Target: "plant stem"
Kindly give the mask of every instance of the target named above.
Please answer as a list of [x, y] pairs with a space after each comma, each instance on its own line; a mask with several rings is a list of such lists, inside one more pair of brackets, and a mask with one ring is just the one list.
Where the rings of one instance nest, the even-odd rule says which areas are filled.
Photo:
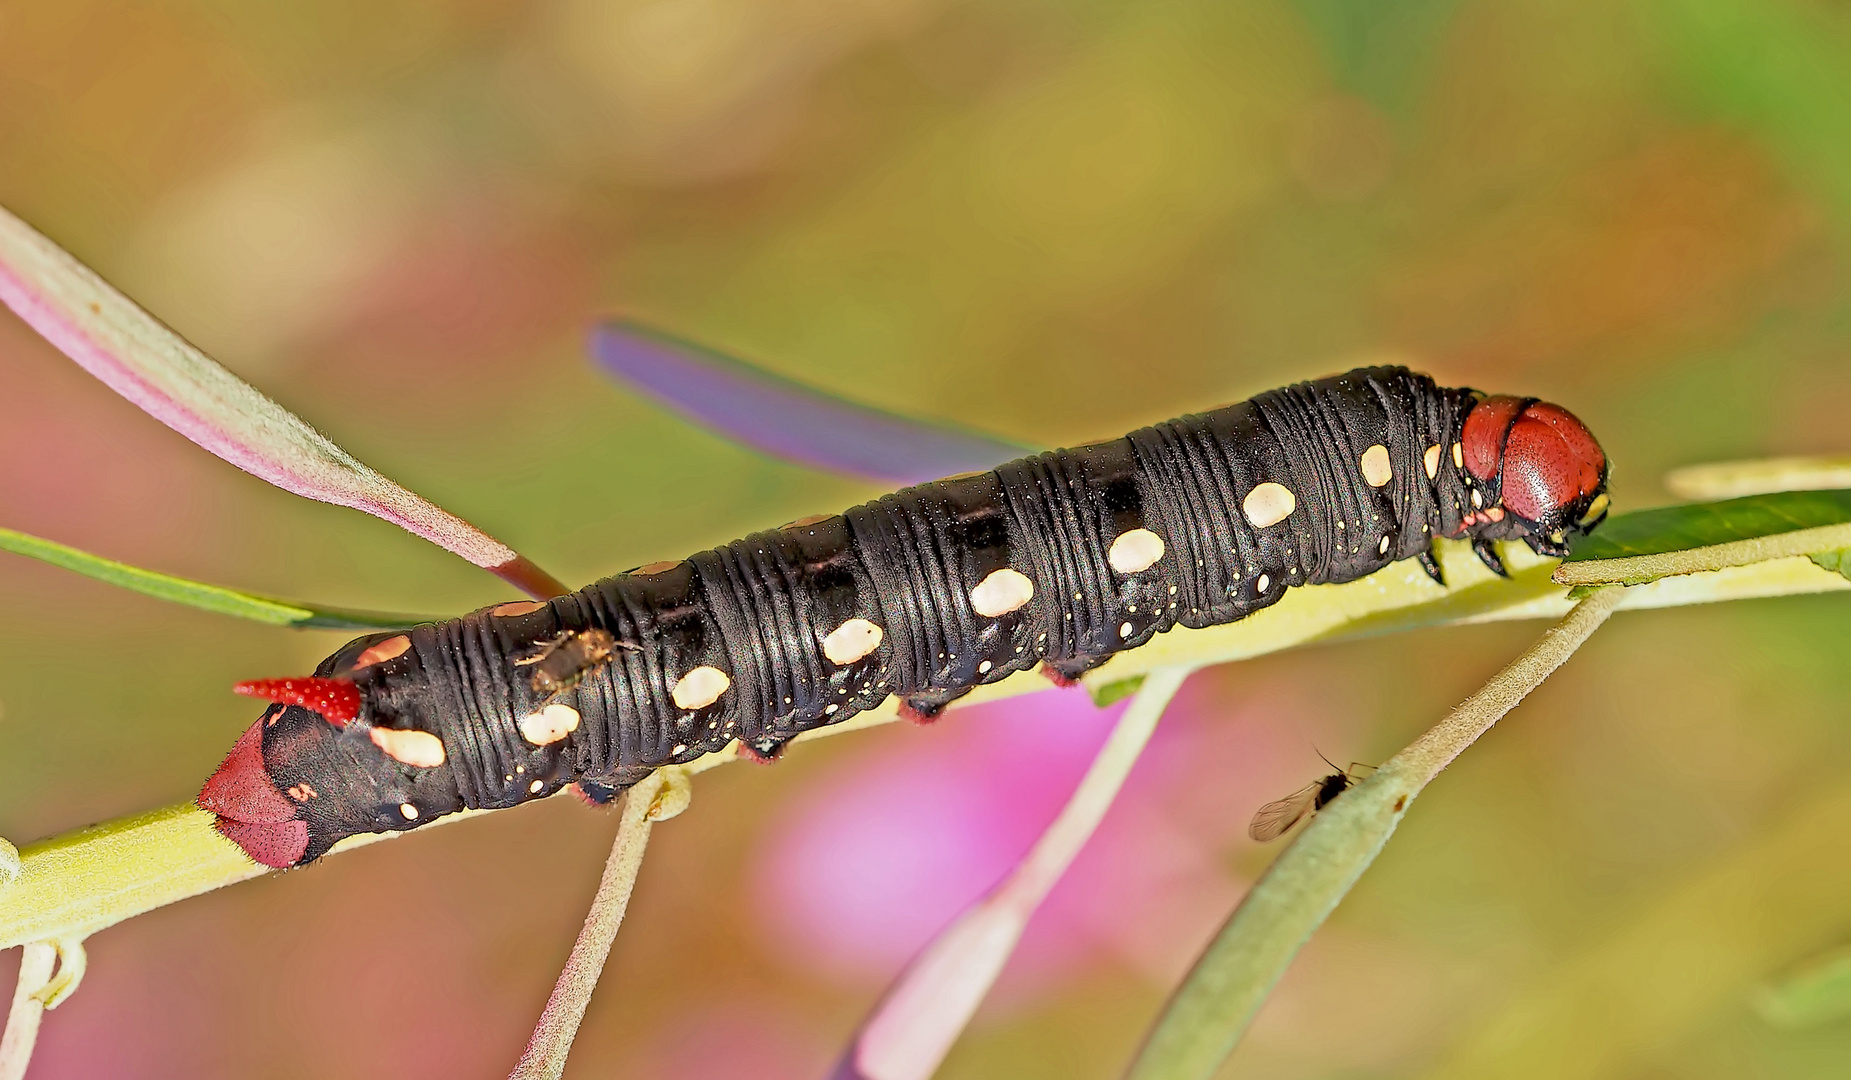
[[1837, 524], [1658, 554], [1564, 563], [1552, 575], [1557, 583], [1569, 585], [1640, 584], [1671, 576], [1704, 572], [1851, 547], [1851, 524]]
[[1165, 709], [1189, 674], [1189, 669], [1171, 668], [1149, 674], [1059, 815], [1004, 881], [965, 911], [915, 958], [879, 1003], [850, 1046], [834, 1075], [843, 1080], [925, 1080], [933, 1075], [985, 997], [1013, 951], [1030, 917], [1095, 831], [1139, 759]]
[[4, 1032], [0, 1037], [0, 1080], [22, 1080], [32, 1055], [45, 1006], [38, 995], [51, 978], [57, 954], [56, 949], [51, 944], [36, 943], [25, 946], [21, 959], [16, 987]]
[[590, 911], [527, 1046], [509, 1080], [555, 1080], [562, 1075], [572, 1045], [621, 923], [645, 852], [653, 820], [651, 811], [664, 782], [659, 771], [627, 790], [622, 797], [619, 827]]

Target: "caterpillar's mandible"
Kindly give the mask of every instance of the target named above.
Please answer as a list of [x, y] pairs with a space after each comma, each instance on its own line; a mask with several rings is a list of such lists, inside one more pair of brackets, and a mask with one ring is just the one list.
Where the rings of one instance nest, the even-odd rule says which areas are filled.
[[450, 621], [356, 639], [323, 662], [314, 677], [243, 684], [241, 690], [276, 701], [244, 735], [198, 797], [222, 832], [267, 866], [304, 865], [350, 834], [413, 828], [463, 808], [506, 808], [572, 785], [601, 800], [658, 767], [739, 744], [767, 758], [802, 731], [841, 721], [896, 694], [913, 713], [929, 717], [972, 687], [1042, 663], [1068, 680], [1172, 627], [1226, 624], [1277, 601], [1290, 585], [1352, 581], [1399, 559], [1416, 558], [1438, 580], [1433, 537], [1469, 537], [1482, 559], [1501, 572], [1491, 541], [1517, 539], [1555, 556], [1605, 516], [1607, 459], [1590, 432], [1565, 409], [1538, 401], [1443, 388], [1403, 368], [1371, 368], [1262, 394], [1246, 402], [1142, 429], [1121, 439], [1028, 457], [993, 469], [909, 488], [838, 515], [804, 519], [677, 562], [652, 564], [545, 602], [509, 602]]

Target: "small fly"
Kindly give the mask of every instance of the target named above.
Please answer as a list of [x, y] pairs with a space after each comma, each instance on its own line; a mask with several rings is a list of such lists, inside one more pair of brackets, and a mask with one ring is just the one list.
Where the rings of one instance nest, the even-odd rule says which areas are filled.
[[533, 693], [550, 699], [571, 689], [608, 662], [619, 649], [635, 651], [639, 647], [626, 642], [618, 642], [609, 631], [599, 628], [565, 632], [535, 646], [513, 660], [516, 667], [531, 667], [531, 686]]
[[1249, 837], [1258, 842], [1269, 842], [1282, 835], [1300, 821], [1314, 815], [1357, 782], [1354, 769], [1372, 767], [1353, 762], [1350, 769], [1337, 771], [1300, 789], [1286, 797], [1266, 804], [1257, 811], [1249, 826]]

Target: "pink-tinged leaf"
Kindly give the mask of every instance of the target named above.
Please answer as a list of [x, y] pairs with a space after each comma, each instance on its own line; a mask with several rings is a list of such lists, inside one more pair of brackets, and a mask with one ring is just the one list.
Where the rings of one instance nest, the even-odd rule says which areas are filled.
[[509, 547], [368, 468], [307, 424], [202, 353], [52, 242], [6, 210], [0, 208], [0, 301], [78, 364], [146, 412], [224, 460], [292, 493], [370, 513], [431, 541], [492, 572], [537, 598], [559, 595], [568, 589]]
[[942, 423], [911, 419], [840, 398], [778, 376], [751, 364], [626, 320], [602, 323], [593, 333], [592, 350], [601, 368], [624, 383], [720, 435], [767, 454], [822, 469], [899, 484], [914, 484], [964, 472], [987, 469], [1030, 452], [1030, 448]]
[[951, 923], [910, 964], [863, 1023], [830, 1080], [926, 1080], [933, 1075], [999, 975], [1037, 907], [1079, 853], [1113, 803], [1163, 713], [1189, 672], [1176, 666], [1150, 673], [1062, 811], [1008, 877]]

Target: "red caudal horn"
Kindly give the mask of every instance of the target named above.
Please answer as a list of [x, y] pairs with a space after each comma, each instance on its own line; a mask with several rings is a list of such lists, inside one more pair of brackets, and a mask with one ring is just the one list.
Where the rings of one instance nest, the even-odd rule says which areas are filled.
[[316, 711], [338, 728], [358, 717], [361, 699], [358, 689], [351, 680], [316, 677], [294, 677], [244, 681], [233, 685], [234, 693], [284, 704], [304, 707]]

